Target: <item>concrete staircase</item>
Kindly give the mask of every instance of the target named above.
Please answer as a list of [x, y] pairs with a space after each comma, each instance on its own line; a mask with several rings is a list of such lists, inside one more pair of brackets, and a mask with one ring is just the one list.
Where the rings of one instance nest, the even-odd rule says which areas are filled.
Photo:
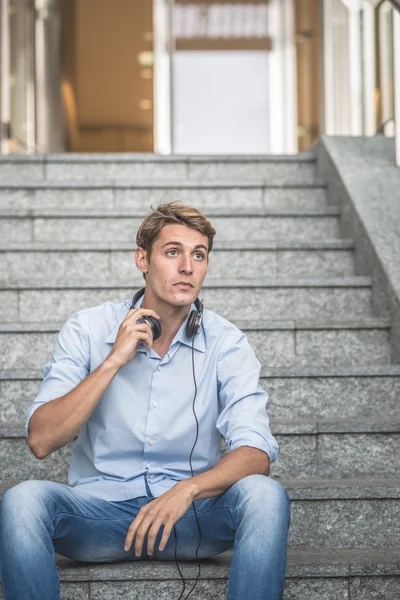
[[[102, 303], [130, 298], [143, 283], [133, 259], [137, 227], [152, 205], [178, 198], [204, 211], [217, 230], [208, 274], [200, 296], [206, 305], [244, 329], [263, 367], [260, 384], [268, 391], [271, 429], [281, 447], [278, 461], [271, 466], [271, 476], [281, 481], [291, 496], [291, 522], [285, 600], [392, 600], [400, 598], [400, 521], [397, 516], [400, 496], [399, 422], [400, 365], [392, 364], [391, 320], [373, 312], [370, 277], [357, 275], [353, 240], [341, 238], [342, 222], [339, 206], [330, 204], [324, 182], [318, 179], [313, 152], [291, 157], [166, 157], [143, 155], [54, 155], [47, 157], [0, 157], [0, 429], [1, 493], [24, 479], [49, 479], [66, 483], [72, 443], [41, 461], [34, 458], [26, 444], [24, 420], [42, 378], [40, 368], [49, 359], [58, 330], [74, 311]], [[179, 598], [183, 583], [174, 562], [84, 564], [57, 556], [63, 599]], [[232, 551], [201, 562], [201, 578], [190, 598], [197, 599], [225, 598]], [[198, 564], [180, 562], [188, 594], [198, 573]]]

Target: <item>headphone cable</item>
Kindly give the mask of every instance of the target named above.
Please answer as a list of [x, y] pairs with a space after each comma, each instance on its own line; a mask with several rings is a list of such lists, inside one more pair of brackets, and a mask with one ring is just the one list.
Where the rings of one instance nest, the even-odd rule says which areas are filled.
[[[194, 448], [197, 442], [198, 436], [199, 427], [197, 417], [194, 408], [194, 404], [197, 394], [197, 387], [195, 375], [194, 360], [194, 335], [192, 338], [192, 362], [193, 376], [195, 388], [195, 393], [192, 407], [194, 415], [196, 420], [197, 430], [196, 439], [191, 452], [189, 460], [192, 476], [193, 478], [193, 471], [192, 467], [191, 458]], [[176, 530], [174, 524], [175, 542], [175, 559], [177, 567], [183, 581], [184, 586], [181, 594], [178, 600], [181, 600], [182, 596], [185, 591], [186, 584], [183, 576], [179, 567], [177, 557], [177, 537]], [[198, 552], [201, 542], [202, 536], [200, 527], [194, 502], [192, 502], [195, 516], [199, 531], [200, 538], [199, 543], [196, 550], [196, 558], [198, 561]], [[188, 594], [185, 599], [186, 600], [192, 592], [197, 584], [199, 577], [200, 577], [201, 567], [199, 562], [199, 572], [197, 576], [196, 580], [192, 588]]]

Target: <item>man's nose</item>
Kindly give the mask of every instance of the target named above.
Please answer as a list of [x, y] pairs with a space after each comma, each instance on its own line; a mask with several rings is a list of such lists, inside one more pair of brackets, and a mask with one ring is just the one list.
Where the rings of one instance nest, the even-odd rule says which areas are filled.
[[192, 264], [191, 257], [189, 256], [183, 256], [181, 261], [180, 268], [182, 270], [191, 272], [192, 270]]

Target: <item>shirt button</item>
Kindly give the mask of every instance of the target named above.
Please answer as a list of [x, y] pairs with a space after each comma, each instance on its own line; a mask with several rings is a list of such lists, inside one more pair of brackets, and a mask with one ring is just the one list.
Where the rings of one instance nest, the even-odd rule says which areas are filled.
[[159, 403], [156, 401], [154, 403], [153, 401], [153, 406], [157, 407]]
[[149, 443], [152, 445], [156, 442], [154, 441], [156, 440], [150, 439]]
[[163, 368], [160, 366], [158, 366], [157, 369], [159, 371]]

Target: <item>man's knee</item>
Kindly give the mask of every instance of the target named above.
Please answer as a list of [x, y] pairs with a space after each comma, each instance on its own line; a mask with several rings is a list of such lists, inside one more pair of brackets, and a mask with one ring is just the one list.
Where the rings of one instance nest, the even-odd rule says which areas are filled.
[[50, 482], [42, 480], [28, 480], [20, 483], [7, 490], [2, 496], [0, 504], [0, 509], [3, 516], [7, 515], [7, 520], [14, 516], [20, 520], [23, 520], [25, 516], [32, 518], [38, 508], [43, 508], [45, 499], [48, 495]]
[[260, 510], [264, 510], [268, 506], [278, 508], [290, 509], [290, 498], [287, 492], [281, 483], [276, 480], [261, 474], [254, 474], [244, 477], [235, 484], [238, 486], [240, 495], [245, 501], [248, 506], [252, 506]]

